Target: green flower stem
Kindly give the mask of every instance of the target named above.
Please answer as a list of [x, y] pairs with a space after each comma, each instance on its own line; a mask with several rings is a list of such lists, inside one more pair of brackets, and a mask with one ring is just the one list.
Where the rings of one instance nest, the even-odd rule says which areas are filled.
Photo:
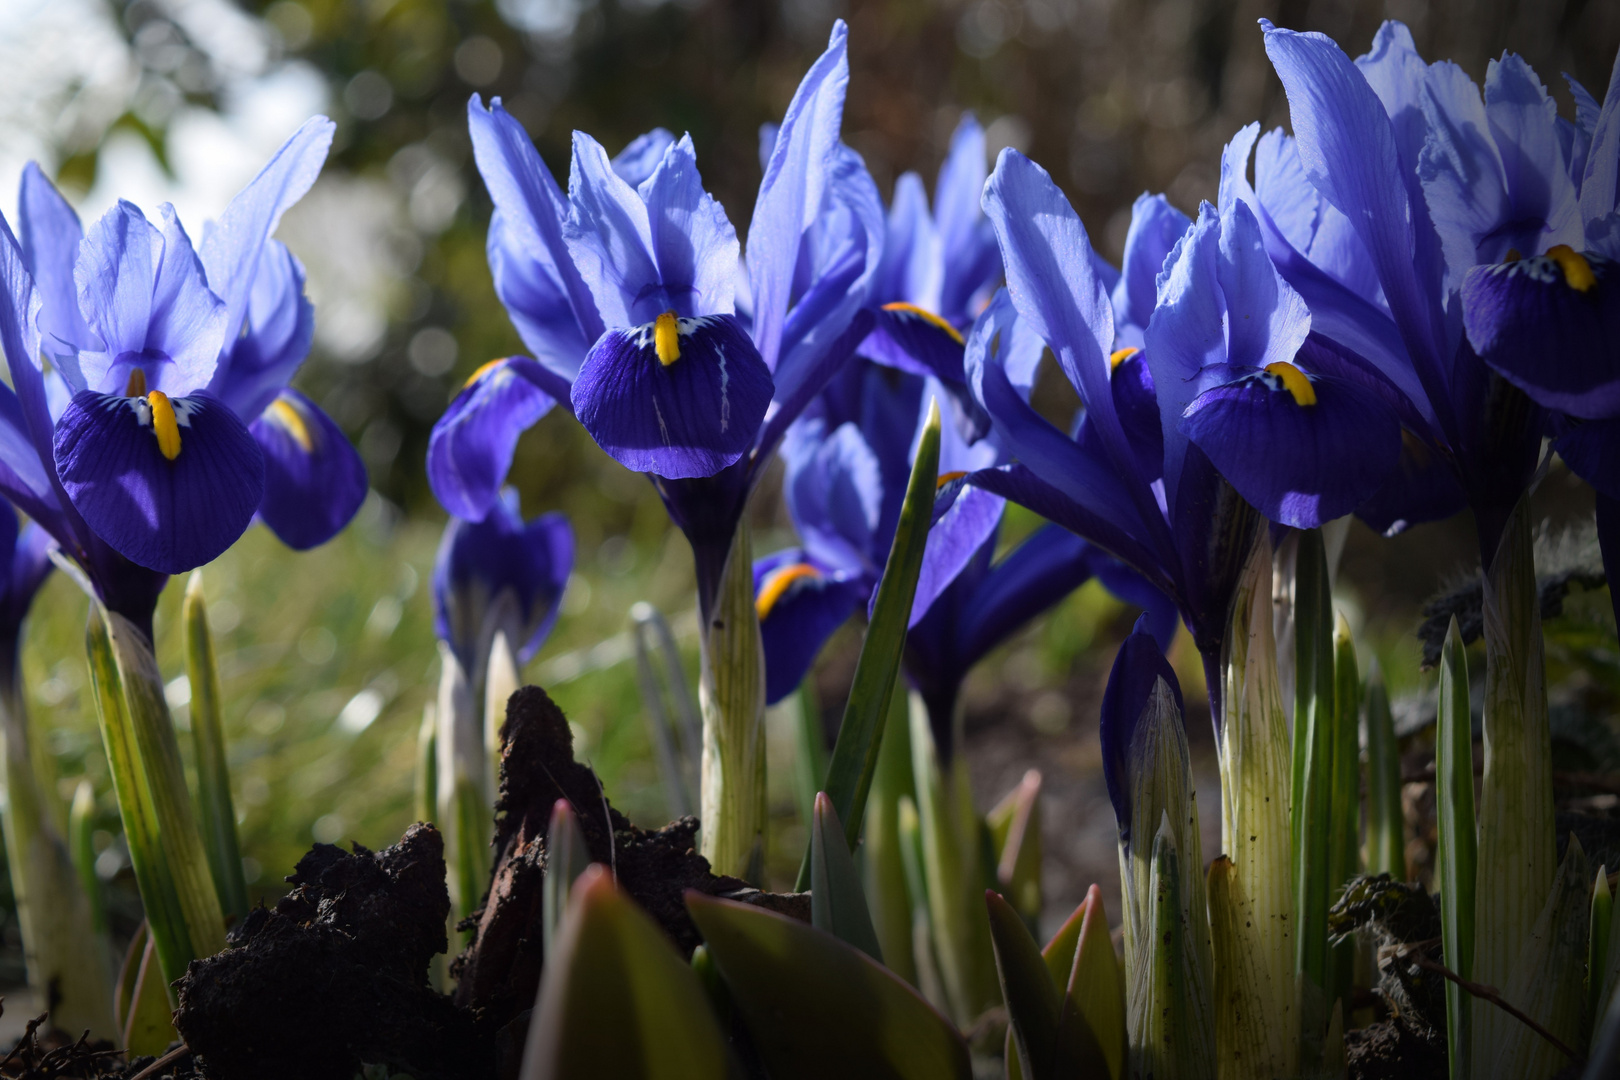
[[98, 934], [107, 934], [107, 925], [104, 886], [96, 870], [97, 853], [94, 847], [94, 837], [96, 803], [93, 789], [88, 780], [81, 779], [76, 788], [69, 818], [68, 836], [70, 853], [83, 890], [90, 904], [93, 929]]
[[[1490, 884], [1476, 893], [1474, 979], [1487, 985], [1507, 987], [1549, 896], [1557, 869], [1551, 772], [1551, 742], [1544, 676], [1544, 658], [1528, 496], [1524, 496], [1510, 517], [1498, 548], [1485, 571], [1483, 585], [1483, 624], [1486, 660], [1484, 711], [1484, 768], [1479, 805], [1478, 881]], [[1519, 1038], [1518, 1023], [1498, 1010], [1474, 1011], [1474, 1063], [1499, 1061], [1508, 1041]]]
[[753, 591], [751, 533], [746, 513], [739, 523], [719, 580], [718, 594], [701, 637], [700, 705], [703, 724], [700, 790], [701, 850], [716, 873], [758, 882], [764, 857], [766, 752], [764, 725], [765, 691], [764, 654]]
[[198, 808], [208, 861], [221, 906], [226, 916], [236, 920], [246, 915], [249, 905], [231, 795], [222, 714], [222, 699], [218, 669], [207, 618], [201, 570], [192, 572], [184, 598], [183, 609], [188, 675], [191, 688], [190, 712], [198, 780]]
[[1216, 1052], [1225, 1068], [1242, 1067], [1241, 1075], [1292, 1076], [1298, 1072], [1298, 996], [1295, 971], [1289, 784], [1291, 763], [1287, 720], [1278, 679], [1272, 605], [1272, 553], [1268, 532], [1261, 529], [1235, 596], [1223, 663], [1225, 719], [1220, 732], [1223, 849], [1227, 857], [1211, 865], [1209, 897], [1215, 951]]
[[89, 652], [102, 730], [127, 839], [165, 982], [172, 985], [192, 959], [213, 955], [225, 946], [224, 919], [186, 785], [177, 741], [163, 691], [163, 682], [148, 640], [130, 621], [92, 602], [89, 630]]
[[439, 727], [435, 737], [437, 796], [437, 821], [445, 841], [451, 891], [456, 913], [465, 918], [477, 909], [488, 883], [489, 832], [492, 826], [492, 802], [486, 787], [487, 757], [483, 750], [482, 732], [465, 672], [449, 646], [440, 642], [441, 678], [436, 713]]

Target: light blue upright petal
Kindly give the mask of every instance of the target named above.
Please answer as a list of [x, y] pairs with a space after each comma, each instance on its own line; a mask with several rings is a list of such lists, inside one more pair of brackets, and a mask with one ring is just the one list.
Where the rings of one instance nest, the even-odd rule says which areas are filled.
[[980, 205], [989, 167], [984, 131], [971, 113], [965, 113], [954, 130], [949, 151], [936, 180], [934, 217], [940, 233], [943, 256], [943, 274], [938, 313], [953, 320], [970, 318], [978, 313], [972, 308], [998, 284], [1001, 274], [1000, 255], [993, 231]]
[[122, 200], [91, 227], [82, 244], [74, 272], [80, 307], [100, 345], [98, 352], [81, 354], [81, 365], [87, 388], [103, 392], [113, 389], [106, 382], [118, 357], [126, 355], [141, 356], [145, 351], [153, 301], [153, 289], [163, 252], [163, 237], [132, 203]]
[[635, 311], [650, 318], [671, 307], [684, 315], [732, 314], [734, 310], [734, 285], [738, 271], [739, 249], [736, 234], [721, 204], [704, 190], [689, 135], [674, 144], [639, 191], [646, 204], [658, 274], [669, 303], [668, 307], [650, 311], [650, 299], [636, 305]]
[[569, 183], [569, 212], [563, 231], [570, 254], [606, 326], [620, 328], [650, 322], [671, 304], [688, 298], [667, 297], [657, 288], [660, 282], [647, 208], [637, 191], [615, 173], [604, 148], [589, 135], [575, 131], [573, 139], [573, 155]]
[[220, 356], [220, 361], [208, 388], [251, 425], [288, 384], [311, 349], [314, 326], [314, 308], [304, 294], [305, 273], [301, 264], [284, 245], [274, 239], [267, 241], [250, 295], [245, 329]]
[[[1582, 227], [1575, 187], [1570, 179], [1557, 124], [1557, 105], [1528, 64], [1516, 55], [1508, 54], [1488, 66], [1484, 97], [1489, 126], [1501, 156], [1512, 205], [1503, 226], [1529, 221], [1535, 232], [1524, 236], [1523, 254], [1539, 254], [1557, 244], [1581, 245]], [[1482, 252], [1480, 261], [1498, 261]]]
[[[1594, 224], [1610, 217], [1620, 206], [1620, 52], [1618, 52], [1600, 112], [1594, 124], [1579, 192], [1580, 215], [1587, 226], [1589, 247]], [[1620, 253], [1609, 251], [1612, 258]]]
[[834, 24], [827, 49], [810, 68], [798, 88], [774, 140], [754, 208], [748, 234], [747, 257], [754, 311], [752, 334], [766, 365], [774, 372], [779, 359], [795, 269], [798, 263], [802, 237], [819, 216], [828, 179], [827, 172], [836, 152], [849, 73], [846, 24], [841, 19]]
[[962, 490], [929, 532], [908, 626], [915, 627], [928, 612], [935, 601], [968, 565], [983, 546], [996, 534], [1006, 502], [1002, 497], [982, 488], [968, 486]]
[[[508, 228], [504, 214], [498, 208], [492, 215], [486, 243], [486, 253], [496, 293], [526, 346], [534, 353], [537, 360], [569, 384], [577, 376], [578, 368], [593, 341], [585, 338], [564, 283], [548, 253], [542, 249], [526, 249], [518, 242], [516, 230]], [[569, 271], [577, 274], [570, 262]]]
[[[563, 224], [568, 214], [568, 203], [520, 124], [494, 99], [486, 111], [476, 94], [468, 102], [469, 128], [476, 162], [510, 241], [501, 249], [510, 257], [508, 272], [528, 278], [554, 281], [554, 292], [564, 297], [586, 348], [599, 337], [605, 327], [594, 301], [571, 258], [563, 238]], [[583, 348], [573, 363], [574, 371], [583, 356]], [[511, 265], [518, 262], [529, 264], [520, 271]], [[530, 347], [542, 353], [532, 341]]]
[[1121, 276], [1112, 293], [1118, 347], [1142, 347], [1142, 338], [1157, 301], [1157, 279], [1171, 250], [1191, 225], [1191, 220], [1162, 196], [1143, 193], [1134, 202], [1125, 244]]
[[224, 300], [229, 314], [225, 340], [233, 341], [245, 320], [265, 241], [274, 233], [282, 214], [310, 189], [324, 164], [336, 126], [331, 120], [321, 115], [307, 120], [282, 146], [256, 177], [232, 200], [218, 221], [205, 235], [199, 251], [210, 288]]
[[885, 495], [881, 465], [856, 423], [846, 422], [828, 434], [819, 418], [796, 424], [784, 440], [781, 452], [786, 463], [784, 495], [791, 517], [807, 551], [819, 564], [855, 573], [874, 573], [888, 552], [874, 550]]
[[73, 272], [83, 234], [77, 214], [33, 161], [24, 167], [19, 192], [19, 236], [24, 264], [32, 276], [43, 303], [38, 322], [44, 346], [58, 365], [78, 379], [77, 349], [93, 346], [79, 306]]
[[1259, 224], [1247, 204], [1239, 201], [1221, 211], [1220, 240], [1216, 268], [1227, 311], [1227, 363], [1259, 368], [1276, 361], [1291, 362], [1311, 330], [1311, 315], [1300, 295], [1281, 278], [1265, 250]]
[[873, 289], [873, 298], [881, 303], [904, 302], [914, 304], [934, 314], [941, 314], [939, 300], [944, 262], [940, 236], [929, 210], [927, 196], [921, 179], [915, 172], [906, 172], [897, 179], [887, 220], [881, 265]]
[[658, 127], [637, 137], [612, 159], [612, 167], [618, 175], [633, 187], [639, 187], [654, 171], [675, 139], [672, 133], [662, 127]]
[[1421, 105], [1427, 66], [1418, 52], [1409, 28], [1401, 22], [1388, 20], [1381, 25], [1368, 52], [1354, 61], [1355, 67], [1378, 98], [1390, 122], [1402, 168], [1402, 176], [1410, 177], [1416, 166], [1426, 138], [1426, 122]]
[[1136, 471], [1111, 401], [1109, 356], [1114, 342], [1114, 318], [1110, 299], [1093, 269], [1091, 247], [1083, 223], [1045, 170], [1014, 150], [1003, 150], [985, 190], [984, 207], [996, 231], [1005, 266], [1008, 292], [1019, 316], [1051, 347], [1061, 367], [1077, 390], [1123, 476]]
[[1159, 283], [1159, 300], [1145, 334], [1145, 353], [1158, 400], [1164, 445], [1164, 477], [1167, 505], [1175, 507], [1186, 444], [1179, 420], [1192, 401], [1209, 386], [1205, 369], [1226, 361], [1225, 305], [1218, 278], [1221, 239], [1220, 216], [1207, 202], [1200, 209], [1199, 218], [1170, 254]]
[[[1304, 174], [1293, 139], [1278, 128], [1259, 136], [1254, 158], [1254, 190], [1276, 227], [1296, 250], [1309, 253], [1317, 232], [1323, 206], [1322, 198]], [[1223, 184], [1227, 175], [1227, 155], [1223, 153]], [[1220, 205], [1224, 208], [1227, 200], [1223, 189]]]
[[[207, 387], [216, 370], [221, 350], [226, 345], [230, 314], [225, 302], [208, 288], [202, 264], [170, 203], [159, 208], [163, 219], [163, 255], [153, 287], [149, 325], [146, 332], [146, 353], [158, 352], [170, 361], [146, 372], [148, 389], [160, 389], [174, 398]], [[107, 386], [108, 392], [118, 392], [122, 386]]]
[[1458, 287], [1467, 270], [1480, 261], [1499, 262], [1508, 249], [1524, 243], [1519, 235], [1494, 235], [1500, 225], [1512, 222], [1506, 176], [1478, 88], [1459, 66], [1443, 61], [1430, 67], [1425, 86], [1424, 107], [1430, 130], [1420, 159], [1419, 173], [1429, 211], [1440, 236], [1448, 266], [1449, 280]]
[[[1440, 269], [1418, 232], [1433, 233], [1424, 205], [1414, 201], [1402, 174], [1403, 165], [1394, 127], [1372, 85], [1328, 37], [1276, 29], [1264, 22], [1266, 49], [1287, 91], [1300, 162], [1315, 187], [1348, 217], [1371, 255], [1394, 320], [1432, 405], [1444, 406], [1449, 379], [1451, 351], [1438, 289]], [[1442, 425], [1455, 428], [1444, 415]], [[1419, 184], [1414, 171], [1411, 184]]]

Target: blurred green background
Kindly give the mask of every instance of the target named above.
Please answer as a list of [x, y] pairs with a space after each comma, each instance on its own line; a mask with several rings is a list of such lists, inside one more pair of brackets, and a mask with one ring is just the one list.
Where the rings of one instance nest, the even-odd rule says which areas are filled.
[[[421, 463], [429, 429], [461, 382], [481, 362], [522, 348], [492, 290], [482, 247], [491, 206], [472, 163], [464, 117], [469, 94], [501, 95], [563, 179], [571, 129], [589, 130], [613, 151], [653, 125], [692, 133], [706, 181], [744, 235], [758, 175], [757, 128], [780, 115], [836, 16], [850, 20], [851, 76], [844, 131], [886, 193], [904, 169], [932, 177], [963, 108], [986, 123], [992, 150], [1015, 145], [1046, 165], [1074, 201], [1101, 251], [1117, 260], [1135, 195], [1163, 189], [1184, 211], [1215, 195], [1219, 148], [1244, 123], [1286, 124], [1286, 102], [1262, 51], [1257, 19], [1328, 33], [1357, 55], [1385, 17], [1406, 20], [1427, 58], [1453, 57], [1476, 79], [1504, 48], [1525, 54], [1570, 114], [1564, 70], [1601, 95], [1620, 37], [1620, 5], [1600, 0], [1509, 3], [1504, 0], [807, 0], [292, 0], [234, 5], [225, 0], [3, 0], [7, 39], [0, 43], [0, 184], [34, 156], [89, 216], [126, 191], [147, 206], [171, 197], [189, 221], [212, 215], [305, 115], [325, 110], [339, 125], [326, 173], [278, 234], [307, 264], [319, 322], [315, 352], [297, 382], [345, 426], [366, 459], [375, 489], [355, 524], [324, 550], [296, 557], [258, 528], [204, 572], [225, 683], [234, 788], [253, 890], [270, 898], [312, 840], [390, 844], [409, 821], [417, 725], [437, 679], [428, 582], [443, 515], [428, 494]], [[559, 625], [526, 676], [547, 686], [575, 723], [580, 753], [599, 770], [615, 803], [647, 825], [667, 817], [632, 673], [626, 611], [646, 599], [670, 616], [694, 674], [690, 556], [647, 482], [615, 465], [559, 410], [523, 438], [513, 474], [528, 515], [563, 509], [577, 530], [579, 559]], [[1047, 772], [1048, 894], [1072, 906], [1092, 879], [1118, 887], [1111, 820], [1094, 733], [1102, 679], [1132, 614], [1090, 585], [978, 667], [967, 688], [968, 749], [985, 806], [1036, 763]], [[1339, 598], [1397, 694], [1423, 691], [1414, 631], [1423, 598], [1474, 563], [1471, 524], [1455, 520], [1386, 541], [1356, 525], [1346, 551]], [[58, 574], [40, 597], [24, 657], [30, 696], [65, 778], [90, 775], [102, 800], [101, 864], [127, 926], [137, 910], [86, 689], [83, 598]], [[1549, 648], [1563, 685], [1611, 703], [1616, 654], [1606, 595], [1572, 600]], [[801, 845], [781, 742], [772, 781], [774, 878], [786, 877]], [[839, 633], [816, 669], [825, 714], [835, 721], [860, 639], [855, 625]], [[1556, 465], [1537, 498], [1553, 529], [1590, 513], [1590, 495]], [[158, 615], [158, 656], [170, 678], [180, 675], [177, 580]], [[761, 553], [792, 542], [772, 483], [754, 506]], [[1214, 775], [1206, 716], [1188, 717], [1203, 783]], [[1039, 404], [1052, 416], [1074, 409], [1072, 391], [1047, 378]], [[1201, 676], [1184, 640], [1175, 658], [1194, 699]], [[1027, 533], [1035, 520], [1014, 511], [1006, 535]], [[182, 724], [187, 689], [169, 688]]]

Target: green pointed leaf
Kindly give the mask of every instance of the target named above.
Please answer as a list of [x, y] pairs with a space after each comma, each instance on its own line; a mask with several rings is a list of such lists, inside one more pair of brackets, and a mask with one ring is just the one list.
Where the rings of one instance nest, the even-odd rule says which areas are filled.
[[1088, 1023], [1063, 1023], [1065, 995], [1060, 993], [1039, 949], [1017, 911], [999, 895], [987, 889], [986, 902], [1000, 981], [1021, 1075], [1032, 1080], [1054, 1080], [1075, 1075], [1094, 1075], [1109, 1067]]
[[914, 900], [908, 884], [900, 821], [900, 801], [913, 795], [906, 689], [903, 680], [897, 680], [883, 737], [867, 811], [862, 848], [866, 894], [884, 964], [897, 975], [914, 985], [920, 985], [913, 943]]
[[[1440, 895], [1443, 953], [1446, 966], [1464, 978], [1472, 978], [1474, 947], [1477, 860], [1471, 722], [1467, 660], [1457, 623], [1453, 617], [1442, 650], [1439, 672], [1436, 746], [1437, 816], [1436, 884]], [[1452, 1080], [1466, 1080], [1471, 1074], [1473, 998], [1449, 980], [1446, 989], [1449, 1060]]]
[[649, 1080], [684, 1080], [695, 1077], [725, 1077], [733, 1071], [726, 1044], [698, 975], [677, 955], [663, 931], [614, 884], [608, 868], [594, 865], [575, 882], [566, 918], [547, 957], [520, 1073], [521, 1080], [569, 1080], [576, 1077], [640, 1077]]
[[[1330, 904], [1340, 898], [1347, 883], [1359, 870], [1361, 816], [1359, 722], [1361, 683], [1354, 644], [1347, 621], [1341, 613], [1336, 616], [1334, 639], [1333, 771], [1330, 798], [1329, 870], [1326, 893]], [[1348, 941], [1327, 947], [1327, 989], [1333, 1001], [1341, 1002], [1347, 1016], [1355, 943]]]
[[967, 1046], [951, 1024], [912, 988], [864, 953], [815, 928], [770, 911], [687, 892], [686, 905], [732, 995], [772, 1080], [823, 1080], [828, 1077], [882, 1076], [902, 1080], [968, 1080], [971, 1072]]
[[[1123, 1080], [1128, 1040], [1123, 976], [1112, 942], [1100, 887], [1093, 884], [1077, 912], [1081, 918], [1072, 964], [1067, 978], [1060, 1022], [1064, 1029], [1077, 1025], [1084, 1026], [1099, 1050], [1112, 1080]], [[1050, 967], [1054, 956], [1043, 953]]]
[[217, 663], [209, 629], [202, 583], [202, 570], [191, 573], [182, 607], [189, 683], [191, 688], [190, 712], [198, 781], [198, 815], [208, 864], [224, 915], [236, 920], [246, 915], [249, 905], [232, 800], [222, 715], [222, 699]]
[[811, 860], [812, 870], [812, 924], [861, 950], [881, 963], [883, 959], [854, 859], [844, 841], [843, 829], [826, 793], [817, 793], [812, 828]]
[[1039, 770], [1029, 769], [1015, 788], [1006, 795], [986, 817], [996, 856], [996, 877], [1000, 888], [1034, 932], [1042, 907], [1041, 877], [1042, 859], [1041, 823], [1039, 807], [1042, 778]]
[[118, 1043], [132, 1055], [161, 1055], [178, 1036], [173, 1024], [170, 1007], [152, 939], [144, 923], [132, 940], [120, 975], [118, 990]]
[[[878, 588], [842, 720], [822, 789], [828, 793], [844, 826], [851, 850], [858, 839], [903, 650], [932, 516], [938, 473], [940, 430], [938, 401], [932, 403], [919, 441], [895, 537]], [[800, 869], [797, 886], [801, 891], [809, 886], [808, 860]]]
[[1611, 904], [1611, 915], [1606, 936], [1607, 946], [1599, 973], [1602, 987], [1598, 1009], [1593, 1013], [1593, 1027], [1592, 1046], [1595, 1057], [1605, 1018], [1613, 1011], [1612, 1004], [1620, 995], [1616, 990], [1620, 983], [1620, 904]]
[[1612, 893], [1609, 886], [1607, 866], [1600, 866], [1597, 872], [1592, 892], [1589, 928], [1589, 942], [1587, 972], [1588, 1014], [1594, 1028], [1603, 1013], [1605, 972], [1613, 910]]
[[1367, 754], [1367, 873], [1375, 875], [1386, 872], [1395, 881], [1407, 881], [1405, 847], [1405, 825], [1401, 799], [1401, 771], [1400, 754], [1387, 693], [1378, 663], [1375, 658], [1369, 665], [1365, 694], [1365, 723]]
[[437, 772], [437, 723], [435, 703], [429, 702], [424, 705], [423, 718], [418, 731], [417, 751], [414, 778], [414, 812], [416, 822], [435, 822], [438, 817], [436, 804], [438, 783]]
[[542, 890], [542, 924], [545, 953], [549, 956], [557, 933], [564, 919], [574, 884], [590, 865], [588, 845], [570, 803], [564, 798], [555, 803], [549, 823], [545, 849], [546, 861]]
[[794, 787], [802, 824], [809, 830], [814, 816], [816, 797], [827, 772], [828, 750], [819, 705], [812, 679], [806, 678], [795, 693], [782, 704], [790, 710], [795, 746], [793, 766]]

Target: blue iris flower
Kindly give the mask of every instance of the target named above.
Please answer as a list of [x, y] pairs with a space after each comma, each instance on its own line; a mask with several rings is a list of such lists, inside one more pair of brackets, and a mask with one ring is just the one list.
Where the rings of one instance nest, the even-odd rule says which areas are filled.
[[520, 433], [558, 404], [573, 412], [599, 444], [626, 467], [648, 474], [695, 551], [701, 608], [707, 610], [747, 498], [789, 425], [867, 335], [871, 316], [861, 311], [882, 253], [882, 204], [860, 158], [838, 140], [847, 75], [847, 27], [835, 26], [827, 50], [810, 68], [772, 139], [748, 235], [746, 264], [739, 258], [736, 234], [719, 205], [702, 190], [690, 141], [650, 132], [611, 161], [594, 139], [576, 134], [568, 194], [564, 196], [523, 131], [498, 103], [468, 105], [475, 156], [495, 205], [487, 249], [498, 294], [534, 357], [508, 357], [480, 368], [437, 424], [429, 446], [428, 477], [441, 503], [458, 517], [478, 521], [493, 505]]
[[[868, 609], [893, 540], [926, 403], [943, 392], [941, 383], [861, 360], [846, 367], [788, 434], [781, 451], [785, 462], [784, 497], [802, 544], [755, 561], [756, 602], [766, 657], [768, 702], [782, 699], [800, 683], [828, 637], [855, 612]], [[999, 456], [993, 437], [969, 446], [949, 424], [941, 436], [940, 489], [912, 611], [904, 663], [906, 674], [927, 705], [937, 741], [949, 752], [957, 696], [968, 671], [993, 648], [1094, 576], [1119, 597], [1153, 611], [1155, 631], [1167, 647], [1175, 632], [1175, 607], [1159, 591], [1111, 556], [1064, 529], [1045, 525], [996, 562], [1004, 501], [999, 495], [962, 483], [963, 476], [994, 466]]]
[[0, 222], [0, 334], [12, 382], [0, 400], [0, 490], [48, 531], [85, 572], [101, 600], [146, 630], [165, 577], [217, 557], [258, 515], [288, 544], [301, 549], [326, 541], [352, 517], [367, 490], [364, 468], [340, 431], [311, 401], [285, 386], [310, 349], [313, 312], [303, 294], [303, 269], [271, 235], [284, 211], [310, 187], [324, 162], [334, 125], [316, 117], [294, 134], [195, 246], [169, 206], [162, 209], [160, 228], [122, 201], [84, 234], [72, 209], [33, 165], [24, 171], [20, 201], [20, 241]]
[[21, 524], [14, 508], [0, 500], [0, 692], [11, 696], [17, 687], [22, 627], [35, 596], [51, 570], [50, 552], [56, 542], [36, 523]]
[[[1178, 219], [1160, 199], [1139, 200], [1124, 272], [1112, 283], [1100, 272], [1081, 221], [1044, 170], [1015, 151], [1004, 151], [985, 191], [985, 207], [997, 231], [1009, 282], [976, 324], [968, 344], [966, 368], [975, 396], [994, 421], [994, 435], [1016, 463], [972, 474], [969, 481], [1021, 503], [1116, 555], [1176, 603], [1204, 660], [1213, 697], [1231, 597], [1263, 513], [1279, 523], [1308, 528], [1349, 510], [1381, 484], [1398, 451], [1398, 428], [1386, 405], [1364, 389], [1331, 351], [1311, 339], [1311, 314], [1266, 257], [1253, 216], [1241, 205], [1206, 207], [1171, 248], [1155, 281], [1155, 305], [1143, 328], [1143, 274]], [[1071, 435], [1058, 430], [1029, 406], [1019, 387], [1030, 384], [1043, 347], [1050, 347], [1085, 406]], [[1121, 325], [1140, 333], [1145, 348], [1119, 347]]]
[[1386, 22], [1368, 54], [1353, 62], [1327, 37], [1277, 29], [1263, 22], [1267, 51], [1288, 95], [1295, 137], [1274, 133], [1259, 141], [1252, 187], [1247, 172], [1258, 128], [1246, 128], [1227, 149], [1222, 170], [1223, 199], [1243, 201], [1255, 212], [1268, 251], [1282, 276], [1310, 305], [1314, 334], [1379, 377], [1367, 383], [1396, 408], [1402, 427], [1402, 459], [1383, 490], [1357, 509], [1360, 517], [1386, 532], [1472, 508], [1483, 559], [1493, 559], [1506, 519], [1535, 474], [1546, 417], [1544, 411], [1483, 363], [1464, 328], [1461, 297], [1475, 266], [1517, 254], [1535, 257], [1579, 241], [1583, 223], [1573, 178], [1589, 158], [1579, 129], [1558, 121], [1543, 86], [1522, 62], [1511, 55], [1493, 64], [1483, 96], [1453, 65], [1423, 63], [1405, 26]]
[[526, 524], [522, 519], [515, 490], [507, 488], [481, 522], [452, 518], [443, 535], [432, 578], [436, 635], [450, 647], [463, 671], [476, 681], [483, 676], [496, 633], [504, 633], [520, 668], [538, 652], [557, 619], [559, 604], [573, 566], [575, 545], [572, 527], [562, 513], [545, 514]]

